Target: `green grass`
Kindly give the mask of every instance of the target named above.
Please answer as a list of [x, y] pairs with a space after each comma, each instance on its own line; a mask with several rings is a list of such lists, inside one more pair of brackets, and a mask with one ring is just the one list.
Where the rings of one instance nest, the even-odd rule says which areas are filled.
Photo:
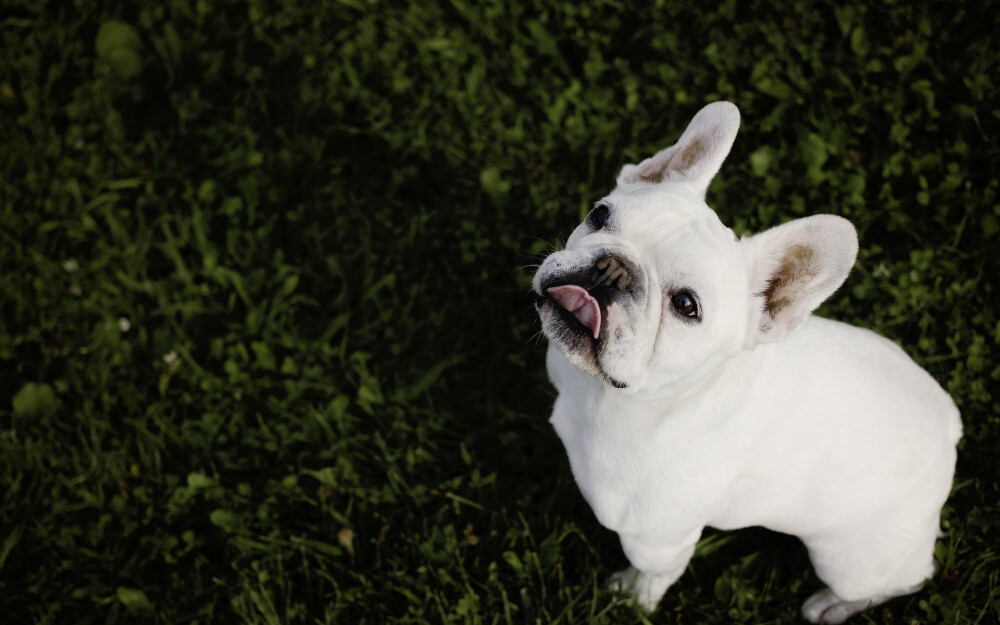
[[[938, 552], [944, 571], [923, 590], [857, 617], [855, 623], [991, 623], [1000, 619], [1000, 334], [998, 8], [997, 2], [903, 3], [728, 2], [715, 9], [701, 2], [618, 3], [430, 2], [11, 2], [0, 17], [0, 579], [0, 613], [5, 623], [647, 623], [627, 599], [603, 589], [604, 579], [625, 562], [614, 535], [599, 526], [575, 487], [561, 445], [547, 423], [552, 397], [527, 287], [531, 266], [611, 187], [618, 168], [669, 144], [703, 102], [729, 98], [743, 110], [743, 131], [708, 199], [738, 233], [821, 211], [845, 215], [858, 226], [862, 249], [852, 277], [822, 312], [895, 338], [952, 393], [962, 410], [966, 429]], [[760, 530], [708, 535], [686, 573], [648, 623], [794, 623], [800, 603], [819, 585], [798, 542]]]

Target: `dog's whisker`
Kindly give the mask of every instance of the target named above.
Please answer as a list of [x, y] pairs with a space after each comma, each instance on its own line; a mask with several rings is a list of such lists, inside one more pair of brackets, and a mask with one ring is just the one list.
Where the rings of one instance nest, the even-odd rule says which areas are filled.
[[534, 342], [534, 348], [536, 351], [542, 348], [541, 343], [542, 339], [544, 338], [544, 334], [543, 330], [539, 330], [534, 334], [532, 338]]
[[533, 290], [533, 284], [530, 282], [519, 286], [518, 290], [518, 294], [523, 295]]

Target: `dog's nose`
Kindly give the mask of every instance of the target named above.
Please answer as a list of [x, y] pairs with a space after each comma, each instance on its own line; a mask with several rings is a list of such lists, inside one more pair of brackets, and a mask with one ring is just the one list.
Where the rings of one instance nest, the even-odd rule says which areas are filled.
[[632, 276], [622, 260], [613, 255], [606, 255], [599, 259], [595, 264], [595, 286], [607, 285], [623, 291], [629, 287], [632, 282]]

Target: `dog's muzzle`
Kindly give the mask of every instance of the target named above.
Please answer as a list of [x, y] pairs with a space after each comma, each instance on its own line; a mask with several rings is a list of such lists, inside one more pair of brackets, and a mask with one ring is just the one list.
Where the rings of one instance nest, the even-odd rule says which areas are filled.
[[599, 338], [603, 320], [606, 316], [607, 305], [621, 294], [628, 292], [635, 281], [634, 270], [631, 263], [614, 254], [606, 254], [599, 257], [589, 269], [569, 275], [555, 276], [543, 285], [543, 291], [557, 306], [568, 314], [562, 316], [573, 319], [595, 339]]

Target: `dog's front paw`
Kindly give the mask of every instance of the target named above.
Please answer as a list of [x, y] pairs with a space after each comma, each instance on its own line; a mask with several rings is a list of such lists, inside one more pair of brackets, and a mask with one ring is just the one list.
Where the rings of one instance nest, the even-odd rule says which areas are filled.
[[640, 606], [647, 612], [653, 611], [671, 583], [669, 577], [665, 575], [658, 575], [645, 573], [633, 567], [612, 574], [608, 582], [608, 587], [614, 591], [627, 593], [632, 595]]
[[611, 575], [607, 583], [608, 588], [616, 592], [632, 592], [634, 581], [639, 572], [635, 567], [628, 567], [628, 568], [617, 572]]

